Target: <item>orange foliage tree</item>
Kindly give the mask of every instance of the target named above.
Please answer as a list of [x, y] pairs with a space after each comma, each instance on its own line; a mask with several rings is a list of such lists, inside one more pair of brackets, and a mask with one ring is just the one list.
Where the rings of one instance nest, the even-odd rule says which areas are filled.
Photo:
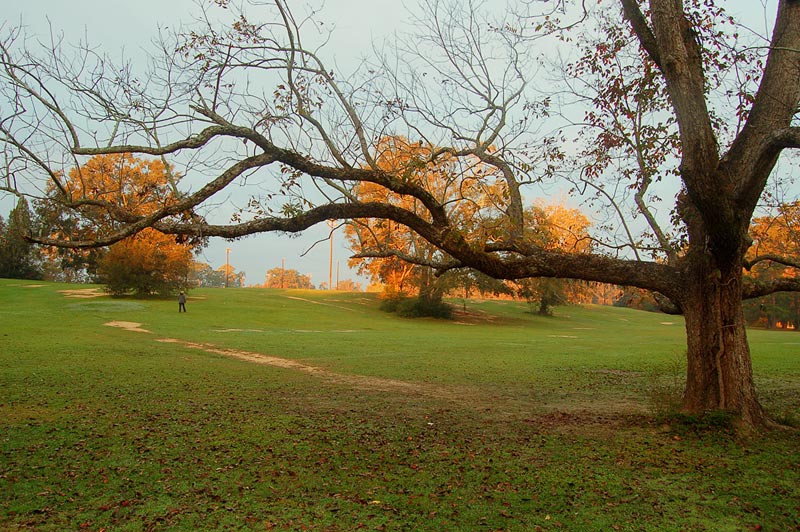
[[[588, 233], [591, 223], [580, 210], [569, 208], [563, 205], [534, 205], [525, 210], [525, 225], [524, 236], [527, 242], [544, 250], [568, 253], [586, 253], [591, 250], [592, 242]], [[525, 298], [533, 307], [537, 306], [539, 314], [549, 315], [553, 306], [576, 300], [581, 294], [583, 285], [579, 282], [556, 278], [528, 278], [515, 281], [518, 295]]]
[[288, 269], [280, 267], [276, 267], [267, 271], [264, 285], [264, 288], [306, 289], [313, 289], [314, 287], [311, 281], [311, 276], [304, 274], [300, 274], [296, 269]]
[[98, 271], [106, 284], [107, 291], [113, 295], [123, 295], [131, 292], [138, 297], [153, 295], [167, 296], [181, 288], [186, 288], [192, 264], [192, 250], [188, 245], [176, 243], [174, 237], [160, 233], [148, 227], [136, 235], [123, 240], [111, 246], [106, 254], [100, 259]]

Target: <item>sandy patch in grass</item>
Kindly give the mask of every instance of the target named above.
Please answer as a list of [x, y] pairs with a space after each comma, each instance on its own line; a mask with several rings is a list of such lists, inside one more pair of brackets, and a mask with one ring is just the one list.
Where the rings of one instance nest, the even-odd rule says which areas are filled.
[[291, 332], [302, 333], [351, 333], [360, 332], [357, 330], [311, 330], [299, 329], [295, 329]]
[[58, 290], [60, 293], [64, 294], [65, 297], [72, 298], [86, 299], [100, 297], [104, 295], [101, 289], [97, 288], [89, 288], [87, 289]]
[[40, 284], [29, 284], [27, 285], [22, 285], [23, 288], [37, 288], [45, 286], [46, 285]]
[[[332, 383], [349, 385], [359, 389], [385, 391], [424, 392], [430, 396], [430, 386], [399, 380], [359, 375], [349, 375], [339, 373], [293, 360], [253, 352], [217, 347], [213, 345], [186, 341], [170, 338], [159, 338], [157, 342], [178, 344], [184, 347], [200, 350], [253, 363], [294, 370], [314, 375]], [[452, 398], [451, 394], [446, 394], [447, 398]], [[435, 394], [441, 396], [445, 394]]]
[[492, 323], [497, 321], [497, 317], [480, 310], [467, 310], [454, 308], [452, 313], [454, 319], [454, 323], [461, 325], [472, 325], [486, 323]]
[[[355, 333], [360, 331], [354, 329], [340, 330], [317, 330], [297, 329], [293, 329], [292, 332], [299, 333], [327, 333], [331, 334], [340, 333]], [[240, 332], [261, 333], [266, 332], [262, 329], [254, 329], [232, 328], [224, 328], [220, 329], [214, 329], [213, 332], [222, 333]]]
[[336, 308], [349, 311], [354, 311], [354, 309], [337, 305], [333, 305], [333, 304], [316, 301], [311, 300], [304, 298], [293, 296], [286, 296], [287, 298], [314, 304]]
[[120, 328], [131, 331], [138, 332], [150, 333], [150, 331], [145, 329], [141, 328], [141, 323], [125, 321], [113, 321], [103, 324], [106, 326]]

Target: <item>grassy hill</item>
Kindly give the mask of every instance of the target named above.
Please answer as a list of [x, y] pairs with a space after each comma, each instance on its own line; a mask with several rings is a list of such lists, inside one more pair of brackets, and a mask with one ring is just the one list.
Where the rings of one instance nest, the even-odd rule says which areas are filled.
[[[0, 280], [0, 529], [69, 530], [280, 530], [702, 530], [793, 529], [800, 526], [800, 447], [796, 433], [773, 433], [742, 440], [702, 423], [666, 426], [656, 420], [678, 395], [683, 377], [684, 329], [680, 317], [603, 307], [561, 307], [552, 319], [531, 315], [522, 303], [468, 300], [454, 321], [410, 320], [377, 311], [378, 301], [368, 294], [248, 289], [192, 290], [185, 315], [177, 313], [177, 302], [87, 297], [86, 286]], [[791, 420], [800, 417], [800, 334], [750, 331], [756, 378], [763, 402], [774, 415]]]

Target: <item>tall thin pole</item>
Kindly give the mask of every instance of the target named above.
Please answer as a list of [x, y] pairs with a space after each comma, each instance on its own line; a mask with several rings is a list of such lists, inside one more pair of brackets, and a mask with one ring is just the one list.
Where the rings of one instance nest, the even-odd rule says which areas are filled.
[[226, 248], [226, 258], [225, 281], [225, 288], [229, 287], [230, 265], [230, 256], [231, 248]]
[[329, 266], [329, 281], [328, 285], [329, 291], [333, 289], [332, 283], [333, 275], [333, 233], [331, 233], [330, 238], [330, 243]]
[[334, 231], [333, 229], [336, 223], [336, 220], [328, 220], [328, 224], [331, 228], [331, 232], [329, 236], [330, 243], [329, 262], [329, 278], [328, 289], [333, 290], [333, 235]]

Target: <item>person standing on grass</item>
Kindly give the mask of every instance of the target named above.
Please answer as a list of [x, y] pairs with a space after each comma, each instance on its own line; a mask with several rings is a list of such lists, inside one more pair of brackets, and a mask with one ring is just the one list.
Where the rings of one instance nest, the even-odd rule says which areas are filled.
[[186, 305], [185, 307], [186, 300], [186, 296], [184, 292], [185, 291], [180, 291], [178, 298], [179, 308], [179, 313], [182, 312], [186, 312]]

